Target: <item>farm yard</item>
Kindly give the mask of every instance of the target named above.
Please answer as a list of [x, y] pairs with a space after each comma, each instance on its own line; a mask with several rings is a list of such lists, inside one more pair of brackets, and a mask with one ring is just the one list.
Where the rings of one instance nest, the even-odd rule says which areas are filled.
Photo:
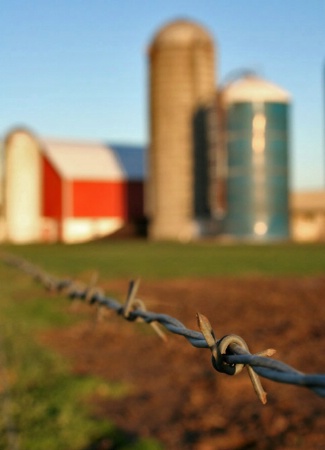
[[[9, 449], [125, 450], [129, 449], [150, 450], [166, 449], [170, 450], [321, 449], [325, 447], [325, 400], [307, 389], [260, 379], [268, 395], [265, 407], [257, 399], [246, 370], [233, 378], [213, 370], [210, 351], [192, 347], [183, 337], [167, 333], [168, 341], [163, 343], [149, 325], [127, 321], [110, 311], [98, 316], [96, 307], [79, 302], [69, 302], [65, 296], [46, 291], [23, 272], [1, 263], [0, 307], [1, 321], [1, 423], [0, 448]], [[3, 250], [22, 257], [59, 277], [69, 276], [88, 284], [98, 270], [98, 284], [106, 293], [124, 303], [126, 297], [128, 282], [133, 277], [141, 277], [139, 296], [145, 303], [148, 310], [168, 314], [178, 319], [191, 329], [198, 330], [196, 311], [208, 317], [218, 338], [231, 333], [241, 335], [248, 344], [252, 353], [271, 347], [277, 350], [274, 357], [306, 373], [325, 373], [325, 303], [325, 245], [219, 245], [213, 242], [181, 244], [107, 240], [90, 244], [71, 246], [56, 245], [4, 246]]]

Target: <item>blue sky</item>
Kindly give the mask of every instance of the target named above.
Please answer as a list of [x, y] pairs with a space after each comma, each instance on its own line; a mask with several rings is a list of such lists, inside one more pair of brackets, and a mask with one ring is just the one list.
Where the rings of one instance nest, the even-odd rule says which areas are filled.
[[232, 72], [238, 69], [253, 69], [262, 76], [289, 91], [292, 96], [291, 131], [291, 184], [294, 189], [323, 188], [325, 179], [324, 118], [325, 0], [274, 0], [270, 2], [258, 0], [163, 0], [120, 0], [58, 0], [51, 2], [40, 0], [1, 0], [0, 57], [2, 62], [0, 73], [0, 131], [2, 138], [12, 126], [25, 125], [41, 136], [50, 137], [146, 144], [148, 140], [147, 77], [147, 50], [155, 32], [168, 21], [183, 17], [194, 20], [206, 27], [215, 39], [217, 79], [220, 83]]

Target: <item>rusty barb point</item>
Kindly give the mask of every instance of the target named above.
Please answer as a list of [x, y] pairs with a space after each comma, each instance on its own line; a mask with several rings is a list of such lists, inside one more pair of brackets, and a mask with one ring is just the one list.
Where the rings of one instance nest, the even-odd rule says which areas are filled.
[[[241, 337], [234, 334], [227, 335], [217, 341], [211, 325], [208, 319], [204, 315], [197, 313], [198, 325], [212, 353], [212, 366], [219, 372], [231, 375], [236, 375], [240, 373], [246, 365], [242, 364], [228, 364], [225, 358], [225, 355], [238, 354], [236, 355], [250, 354], [249, 349], [245, 341]], [[248, 365], [247, 368], [254, 389], [258, 397], [264, 405], [267, 401], [266, 397], [267, 395], [262, 386], [259, 378], [250, 365]], [[259, 356], [271, 356], [275, 353], [275, 349], [268, 349], [257, 354]]]
[[[131, 314], [136, 310], [147, 311], [144, 302], [140, 299], [136, 297], [139, 287], [140, 283], [140, 279], [135, 280], [130, 280], [129, 284], [127, 296], [125, 304], [123, 308], [123, 317], [128, 320], [132, 321], [134, 320], [143, 321], [142, 317], [137, 317]], [[157, 334], [163, 341], [167, 341], [167, 338], [165, 334], [159, 326], [157, 321], [152, 321], [149, 323]]]
[[99, 288], [97, 285], [99, 278], [99, 273], [96, 271], [94, 271], [91, 276], [89, 283], [85, 290], [85, 300], [86, 302], [91, 304], [95, 302], [96, 295], [104, 295], [104, 293], [103, 289]]

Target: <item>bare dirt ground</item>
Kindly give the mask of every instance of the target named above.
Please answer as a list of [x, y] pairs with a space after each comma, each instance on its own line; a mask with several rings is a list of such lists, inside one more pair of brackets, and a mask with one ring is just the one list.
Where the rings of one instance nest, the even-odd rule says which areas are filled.
[[[94, 310], [87, 310], [84, 321], [64, 331], [51, 330], [41, 336], [42, 342], [56, 349], [69, 359], [77, 373], [97, 375], [107, 380], [125, 383], [130, 387], [127, 395], [116, 399], [99, 394], [92, 401], [94, 413], [115, 423], [122, 430], [131, 435], [156, 438], [169, 450], [231, 450], [248, 449], [275, 450], [302, 449], [306, 450], [325, 449], [325, 400], [305, 388], [281, 384], [262, 379], [262, 383], [268, 394], [268, 403], [264, 407], [257, 399], [246, 370], [234, 377], [218, 373], [213, 369], [209, 350], [193, 348], [183, 337], [169, 334], [167, 343], [162, 343], [147, 324], [130, 323], [112, 313], [93, 330]], [[143, 282], [139, 294], [150, 310], [168, 314], [179, 319], [189, 328], [197, 330], [196, 311], [201, 312], [208, 317], [218, 338], [230, 333], [238, 334], [246, 340], [252, 353], [271, 347], [277, 349], [276, 358], [308, 373], [325, 373], [325, 277], [313, 278], [269, 279], [258, 278], [240, 279], [211, 279]], [[124, 298], [127, 286], [127, 281], [115, 281], [105, 288], [107, 294], [112, 293], [120, 299]], [[113, 445], [104, 440], [93, 449], [114, 449]]]

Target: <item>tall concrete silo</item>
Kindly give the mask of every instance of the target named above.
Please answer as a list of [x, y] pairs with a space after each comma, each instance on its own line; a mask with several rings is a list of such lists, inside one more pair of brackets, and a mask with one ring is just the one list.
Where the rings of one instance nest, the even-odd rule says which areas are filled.
[[6, 233], [6, 240], [15, 243], [26, 243], [38, 241], [40, 237], [41, 203], [42, 196], [41, 177], [41, 158], [38, 140], [30, 133], [23, 129], [17, 129], [8, 134], [5, 140], [4, 185], [4, 217]]
[[[209, 108], [214, 96], [215, 87], [214, 46], [213, 40], [209, 33], [199, 25], [187, 20], [177, 20], [166, 25], [155, 35], [149, 50], [150, 90], [150, 140], [149, 163], [149, 178], [146, 191], [147, 211], [149, 218], [149, 236], [153, 239], [190, 239], [196, 235], [197, 231], [196, 215], [208, 213], [208, 163], [209, 157], [207, 135], [207, 119]], [[196, 211], [198, 207], [203, 211]]]
[[249, 74], [227, 85], [222, 92], [222, 100], [225, 116], [226, 136], [225, 143], [228, 163], [226, 232], [235, 237], [261, 240], [284, 239], [289, 237], [288, 176], [288, 151], [289, 115], [290, 99], [288, 93], [279, 87], [256, 76]]

